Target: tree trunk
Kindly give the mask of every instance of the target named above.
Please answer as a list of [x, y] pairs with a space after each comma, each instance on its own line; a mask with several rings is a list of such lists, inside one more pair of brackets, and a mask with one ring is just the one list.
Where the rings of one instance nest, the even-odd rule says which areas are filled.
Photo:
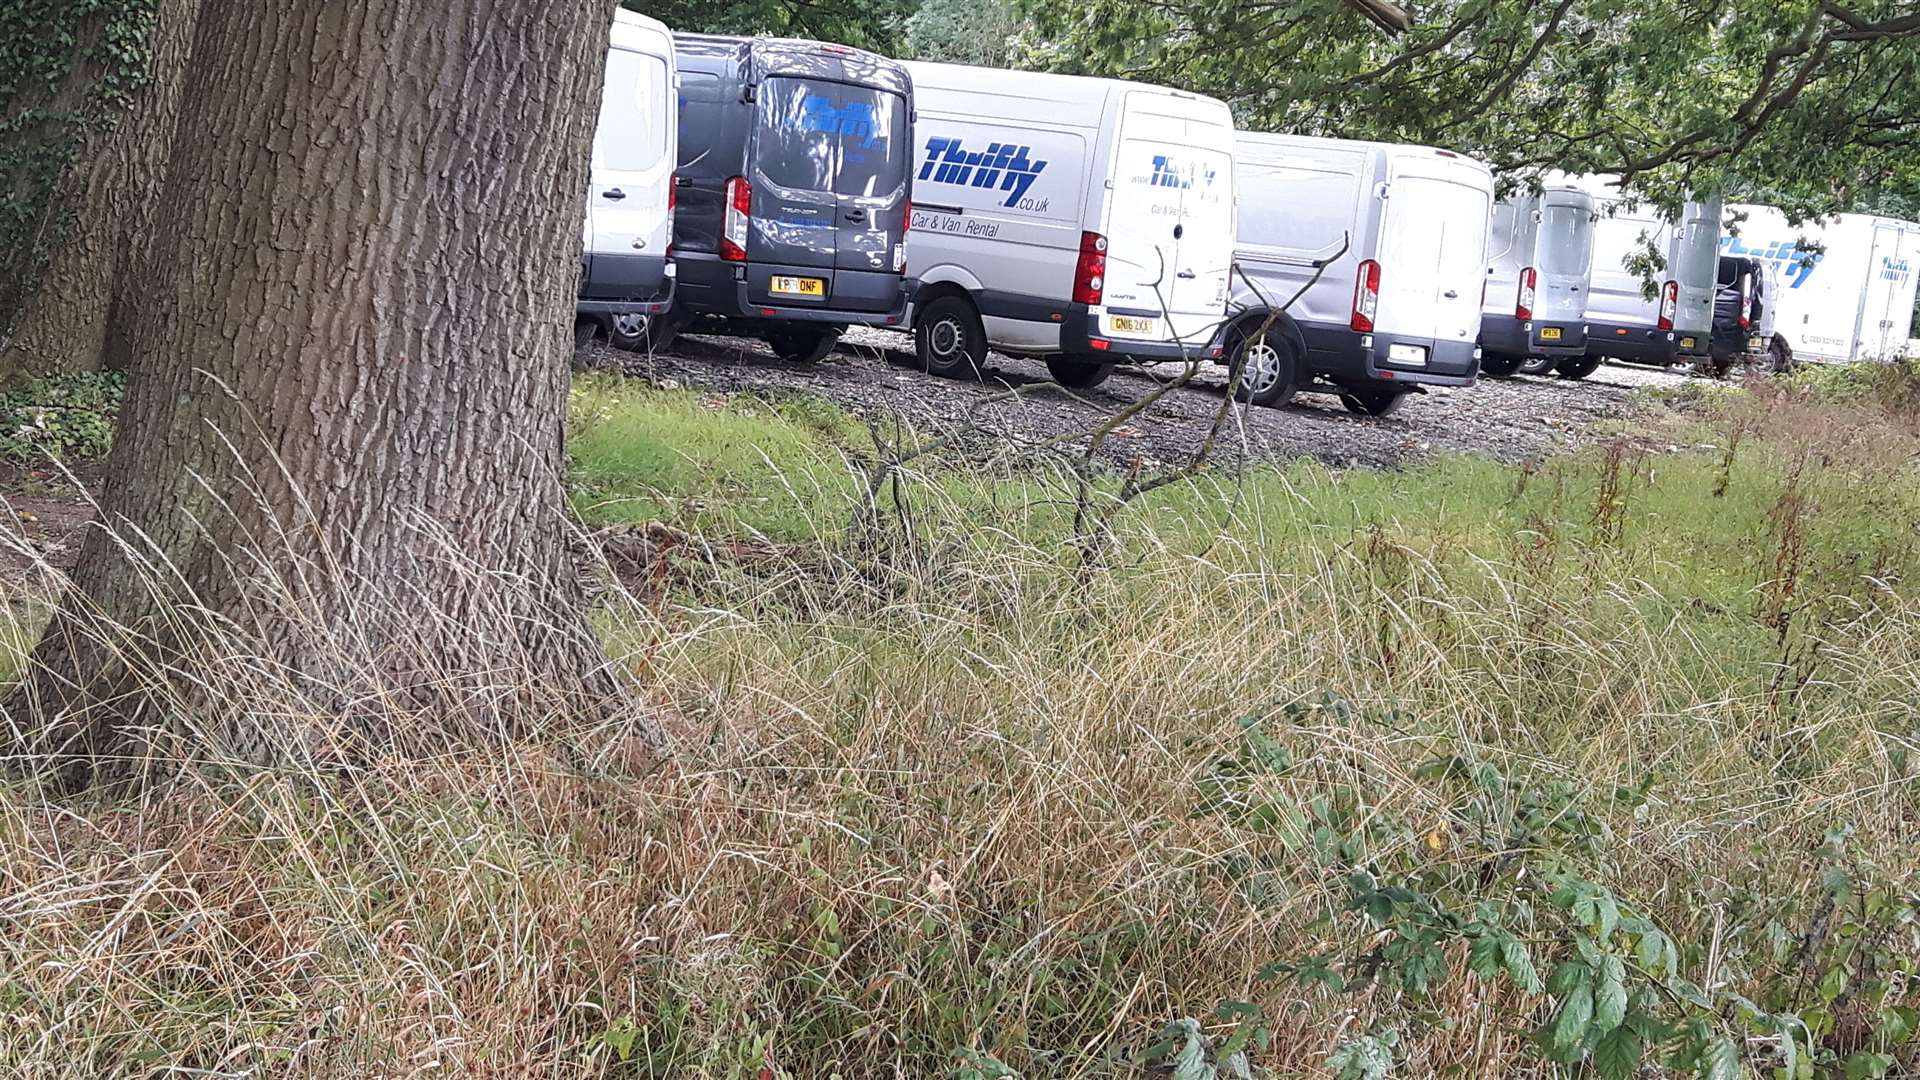
[[131, 99], [116, 124], [82, 149], [81, 163], [66, 183], [67, 203], [74, 213], [71, 225], [38, 284], [14, 320], [11, 334], [0, 341], [0, 385], [38, 375], [96, 370], [104, 366], [125, 367], [127, 359], [122, 348], [108, 349], [116, 299], [124, 292], [134, 299], [151, 279], [141, 255], [150, 250], [167, 157], [172, 144], [193, 27], [200, 0], [157, 0], [147, 40], [148, 81]]
[[424, 749], [511, 733], [526, 720], [606, 701], [618, 687], [587, 616], [567, 548], [562, 469], [574, 280], [588, 158], [613, 6], [606, 0], [447, 0], [429, 10], [403, 0], [204, 0], [147, 295], [136, 307], [126, 405], [108, 467], [102, 526], [85, 539], [71, 590], [34, 654], [35, 668], [8, 704], [29, 754], [53, 757], [77, 781], [112, 757], [213, 752], [262, 761]]

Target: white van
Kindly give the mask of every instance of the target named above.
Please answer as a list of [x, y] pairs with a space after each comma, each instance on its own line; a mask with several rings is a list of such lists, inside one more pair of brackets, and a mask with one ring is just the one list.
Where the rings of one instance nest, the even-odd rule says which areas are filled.
[[615, 12], [600, 110], [592, 150], [579, 291], [576, 306], [576, 341], [584, 345], [596, 332], [605, 333], [616, 346], [633, 349], [646, 344], [649, 319], [670, 309], [676, 271], [667, 254], [672, 235], [678, 114], [675, 54], [670, 31], [659, 21], [623, 9]]
[[1518, 194], [1495, 205], [1492, 219], [1489, 274], [1480, 335], [1483, 373], [1505, 376], [1522, 370], [1538, 374], [1552, 368], [1559, 358], [1584, 356], [1587, 336], [1586, 305], [1592, 262], [1595, 216], [1592, 196], [1576, 187], [1561, 183], [1546, 185], [1539, 194]]
[[1438, 148], [1243, 132], [1236, 142], [1237, 181], [1240, 191], [1232, 322], [1225, 342], [1229, 359], [1245, 365], [1240, 396], [1257, 404], [1281, 405], [1316, 379], [1332, 386], [1350, 411], [1384, 416], [1422, 385], [1466, 385], [1475, 379], [1494, 181], [1486, 164]]
[[1212, 98], [1122, 81], [909, 61], [916, 101], [914, 200], [906, 263], [918, 283], [910, 316], [920, 363], [935, 375], [968, 376], [978, 372], [989, 346], [1007, 354], [1045, 358], [1052, 376], [1067, 386], [1088, 387], [1104, 379], [1115, 361], [1158, 361], [1212, 355], [1226, 303], [1233, 248], [1233, 125], [1227, 105]]
[[1910, 331], [1920, 264], [1920, 225], [1879, 216], [1846, 214], [1793, 227], [1780, 210], [1765, 206], [1737, 205], [1730, 208], [1734, 216], [1745, 215], [1735, 226], [1739, 233], [1721, 238], [1723, 254], [1756, 257], [1777, 267], [1782, 277], [1777, 296], [1775, 328], [1794, 358], [1841, 362], [1899, 356]]
[[[1622, 196], [1610, 177], [1582, 177], [1578, 183], [1594, 195], [1597, 214], [1593, 268], [1587, 306], [1588, 346], [1585, 357], [1562, 359], [1557, 370], [1573, 378], [1586, 377], [1605, 359], [1666, 366], [1681, 363], [1705, 363], [1709, 356], [1723, 202], [1718, 197], [1686, 201], [1678, 222], [1667, 223], [1654, 208]], [[1644, 274], [1630, 265], [1651, 243], [1667, 264], [1654, 279], [1658, 284], [1649, 296]]]

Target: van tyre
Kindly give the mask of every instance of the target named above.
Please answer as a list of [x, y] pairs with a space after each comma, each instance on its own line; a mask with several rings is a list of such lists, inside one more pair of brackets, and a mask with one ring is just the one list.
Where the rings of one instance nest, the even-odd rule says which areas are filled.
[[1049, 373], [1055, 381], [1064, 387], [1077, 390], [1091, 389], [1105, 382], [1113, 370], [1113, 364], [1073, 360], [1053, 356], [1046, 361]]
[[777, 357], [786, 362], [800, 364], [813, 364], [826, 357], [838, 342], [842, 332], [840, 327], [799, 326], [770, 332], [766, 335], [765, 340]]
[[1265, 333], [1256, 335], [1236, 330], [1229, 344], [1229, 381], [1231, 386], [1237, 375], [1236, 400], [1262, 407], [1284, 407], [1293, 399], [1301, 382], [1301, 361], [1292, 342], [1272, 327]]
[[984, 329], [972, 304], [961, 296], [948, 294], [937, 297], [915, 312], [914, 336], [917, 359], [923, 371], [939, 377], [958, 379], [978, 379], [986, 360], [987, 346]]
[[646, 316], [635, 314], [614, 315], [606, 322], [606, 332], [609, 343], [616, 348], [626, 351], [646, 351], [650, 344], [649, 330], [653, 321]]
[[1346, 389], [1341, 392], [1340, 399], [1344, 407], [1350, 412], [1366, 416], [1385, 417], [1397, 412], [1410, 392], [1403, 390], [1371, 389]]
[[1572, 379], [1584, 379], [1595, 371], [1601, 363], [1601, 358], [1596, 356], [1565, 357], [1557, 362], [1556, 369], [1560, 375]]
[[1490, 377], [1503, 378], [1511, 376], [1518, 372], [1527, 358], [1519, 356], [1506, 356], [1484, 356], [1481, 365], [1481, 374]]
[[1530, 356], [1523, 359], [1519, 365], [1518, 370], [1520, 374], [1532, 376], [1543, 376], [1552, 372], [1556, 366], [1555, 358], [1548, 356]]

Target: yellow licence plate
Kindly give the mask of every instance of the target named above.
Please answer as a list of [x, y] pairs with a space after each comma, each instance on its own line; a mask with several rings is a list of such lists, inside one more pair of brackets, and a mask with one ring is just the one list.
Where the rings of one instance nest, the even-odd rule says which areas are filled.
[[1680, 347], [1687, 349], [1691, 349], [1695, 347], [1696, 342], [1696, 338], [1692, 337], [1684, 337], [1680, 339]]
[[824, 297], [826, 292], [826, 283], [824, 279], [808, 277], [784, 276], [775, 275], [770, 279], [770, 293], [814, 297]]
[[1544, 341], [1557, 341], [1562, 339], [1562, 329], [1557, 327], [1545, 327], [1541, 329], [1541, 339]]
[[1139, 317], [1114, 315], [1110, 317], [1113, 333], [1123, 333], [1154, 334], [1157, 330], [1158, 319]]

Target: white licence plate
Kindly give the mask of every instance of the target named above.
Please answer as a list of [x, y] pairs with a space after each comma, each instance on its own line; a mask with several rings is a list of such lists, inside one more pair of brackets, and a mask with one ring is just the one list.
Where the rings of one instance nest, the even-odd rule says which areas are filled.
[[1148, 317], [1109, 315], [1110, 333], [1114, 335], [1158, 336], [1159, 326], [1159, 319]]
[[819, 298], [825, 297], [825, 280], [819, 278], [775, 275], [771, 277], [769, 287], [770, 293]]
[[1427, 366], [1427, 348], [1419, 346], [1402, 344], [1389, 344], [1389, 362], [1396, 364], [1412, 366]]

